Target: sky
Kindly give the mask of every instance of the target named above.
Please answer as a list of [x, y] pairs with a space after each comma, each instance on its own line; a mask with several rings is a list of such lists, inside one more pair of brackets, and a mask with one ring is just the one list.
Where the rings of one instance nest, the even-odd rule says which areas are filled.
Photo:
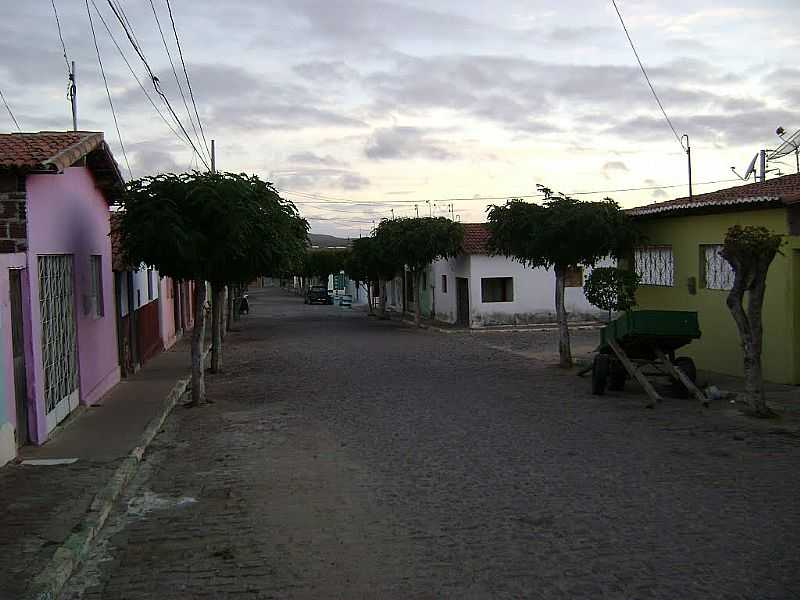
[[[308, 217], [313, 232], [349, 236], [366, 235], [380, 219], [395, 216], [451, 215], [465, 222], [484, 221], [487, 205], [522, 195], [536, 201], [537, 183], [565, 193], [662, 186], [671, 188], [581, 195], [587, 200], [611, 196], [627, 208], [687, 195], [687, 157], [659, 109], [638, 66], [610, 0], [170, 0], [205, 139], [215, 139], [218, 170], [254, 173], [271, 182]], [[736, 185], [730, 166], [742, 172], [758, 149], [778, 146], [775, 130], [779, 125], [792, 132], [800, 127], [800, 69], [794, 67], [800, 44], [793, 24], [800, 22], [800, 3], [795, 0], [618, 0], [619, 8], [677, 135], [690, 135], [695, 193]], [[181, 134], [154, 88], [106, 0], [94, 1], [132, 68], [165, 118], [158, 114], [133, 77], [89, 0], [98, 44], [127, 157], [123, 155], [103, 84], [84, 0], [55, 0], [68, 57], [77, 63], [79, 129], [103, 131], [126, 178], [205, 167]], [[0, 88], [24, 131], [71, 129], [65, 62], [51, 3], [47, 0], [9, 1], [0, 24]], [[182, 101], [154, 13], [158, 18], [179, 76], [182, 72], [165, 0], [113, 0], [123, 7], [138, 44], [197, 149], [207, 151]], [[0, 131], [14, 131], [9, 114], [0, 111]], [[792, 158], [772, 166], [793, 174]]]

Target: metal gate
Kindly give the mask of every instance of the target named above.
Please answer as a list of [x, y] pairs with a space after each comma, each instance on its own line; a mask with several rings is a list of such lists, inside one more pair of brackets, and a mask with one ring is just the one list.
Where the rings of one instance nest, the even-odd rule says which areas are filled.
[[42, 357], [44, 369], [45, 399], [47, 427], [48, 433], [71, 412], [78, 406], [78, 372], [73, 277], [73, 255], [49, 255], [38, 257], [40, 309], [42, 329]]

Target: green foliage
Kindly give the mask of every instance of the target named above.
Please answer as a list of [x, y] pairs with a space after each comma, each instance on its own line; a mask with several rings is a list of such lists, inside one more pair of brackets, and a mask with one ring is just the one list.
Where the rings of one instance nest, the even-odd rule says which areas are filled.
[[784, 241], [782, 236], [760, 226], [746, 226], [734, 225], [727, 231], [721, 255], [731, 264], [736, 278], [744, 290], [752, 290], [759, 280], [765, 278], [769, 267], [776, 254], [781, 253], [780, 248]]
[[632, 221], [621, 210], [618, 204], [610, 199], [590, 202], [577, 200], [563, 195], [554, 195], [550, 189], [539, 186], [546, 196], [544, 204], [538, 205], [513, 199], [502, 206], [491, 206], [488, 211], [488, 223], [490, 232], [489, 247], [491, 252], [509, 257], [529, 266], [550, 268], [554, 266], [561, 269], [583, 265], [592, 267], [599, 259], [609, 256], [622, 257], [633, 248], [640, 236]]
[[331, 274], [338, 273], [343, 270], [350, 254], [350, 250], [332, 249], [310, 249], [305, 252], [302, 274], [305, 276], [325, 278]]
[[345, 265], [345, 270], [349, 277], [355, 281], [363, 283], [391, 279], [397, 271], [396, 266], [390, 262], [384, 254], [378, 240], [374, 237], [353, 239], [352, 251]]
[[290, 269], [301, 261], [305, 248], [308, 225], [291, 202], [281, 198], [272, 186], [255, 176], [229, 173], [194, 172], [181, 174], [162, 174], [129, 182], [123, 195], [119, 231], [123, 255], [129, 264], [143, 263], [154, 266], [163, 274], [178, 279], [204, 279], [215, 285], [246, 282], [257, 276], [278, 273]]
[[584, 292], [587, 299], [591, 304], [610, 313], [614, 311], [627, 311], [636, 305], [635, 293], [639, 282], [639, 277], [634, 271], [612, 267], [599, 267], [593, 269], [587, 278], [584, 287]]
[[380, 247], [384, 263], [393, 266], [396, 273], [406, 264], [412, 271], [418, 271], [438, 259], [456, 256], [460, 251], [464, 233], [462, 225], [443, 217], [419, 217], [417, 218], [403, 218], [382, 220], [376, 229], [375, 237]]

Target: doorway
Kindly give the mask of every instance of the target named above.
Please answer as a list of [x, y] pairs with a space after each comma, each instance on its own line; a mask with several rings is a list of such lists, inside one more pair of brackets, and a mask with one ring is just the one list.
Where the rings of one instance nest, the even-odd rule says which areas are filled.
[[28, 425], [28, 410], [27, 373], [25, 359], [24, 326], [23, 316], [22, 269], [11, 269], [9, 271], [12, 342], [13, 370], [15, 397], [17, 442], [18, 447], [28, 444], [30, 440]]
[[457, 324], [462, 326], [469, 327], [469, 317], [470, 313], [469, 298], [469, 280], [466, 278], [462, 278], [456, 277], [456, 294]]
[[41, 255], [38, 260], [41, 325], [42, 360], [44, 368], [44, 385], [47, 429], [48, 433], [78, 406], [79, 392], [76, 324], [75, 319], [73, 255]]

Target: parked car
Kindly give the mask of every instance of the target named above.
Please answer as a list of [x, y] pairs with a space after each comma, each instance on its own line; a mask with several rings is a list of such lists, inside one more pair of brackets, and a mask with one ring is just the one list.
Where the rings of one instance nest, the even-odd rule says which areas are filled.
[[305, 304], [326, 304], [328, 305], [333, 304], [333, 300], [325, 286], [318, 285], [316, 286], [311, 286], [306, 293], [304, 301]]

